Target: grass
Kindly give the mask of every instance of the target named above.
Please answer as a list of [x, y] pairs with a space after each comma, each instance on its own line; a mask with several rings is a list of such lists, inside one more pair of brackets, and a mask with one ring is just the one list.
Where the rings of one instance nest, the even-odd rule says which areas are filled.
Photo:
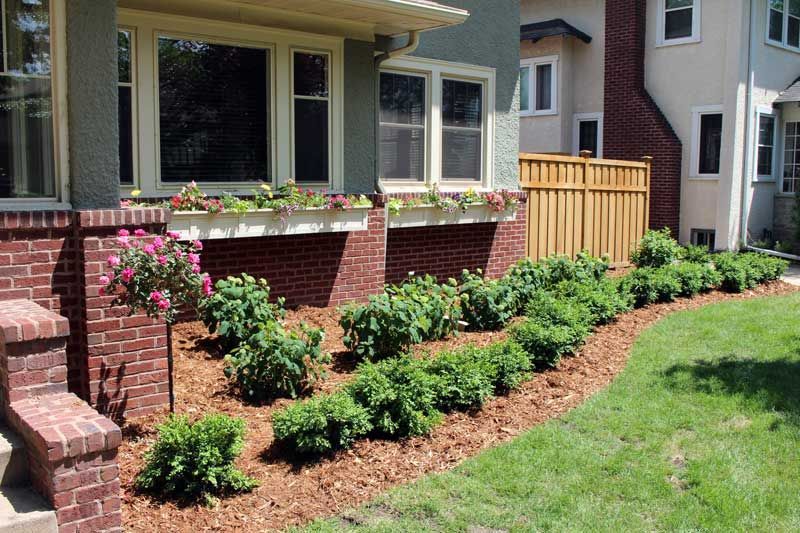
[[639, 337], [628, 366], [612, 386], [563, 418], [551, 421], [502, 446], [488, 451], [448, 473], [430, 476], [390, 492], [367, 506], [331, 520], [315, 522], [307, 529], [319, 531], [362, 530], [400, 532], [426, 530], [453, 531], [665, 531], [800, 531], [800, 409], [800, 296], [725, 303], [669, 316]]

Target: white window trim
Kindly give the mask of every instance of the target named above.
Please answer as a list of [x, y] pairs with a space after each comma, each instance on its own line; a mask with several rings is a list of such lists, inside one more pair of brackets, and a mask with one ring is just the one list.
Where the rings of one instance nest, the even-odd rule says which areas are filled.
[[[753, 168], [751, 173], [755, 182], [776, 183], [776, 170], [778, 159], [777, 152], [784, 147], [779, 134], [780, 115], [778, 110], [768, 106], [757, 106], [755, 110], [755, 126], [752, 139], [750, 140], [753, 157]], [[762, 115], [774, 118], [773, 133], [773, 146], [771, 166], [771, 173], [768, 175], [762, 175], [758, 174], [758, 157], [760, 122]]]
[[51, 95], [53, 109], [53, 137], [54, 171], [56, 196], [36, 198], [14, 198], [0, 199], [0, 211], [19, 210], [71, 210], [69, 199], [69, 175], [68, 132], [66, 32], [66, 11], [65, 0], [50, 0], [50, 11]]
[[782, 34], [781, 42], [770, 39], [770, 24], [769, 26], [771, 8], [770, 4], [770, 0], [766, 0], [765, 37], [766, 44], [790, 51], [800, 53], [800, 47], [796, 47], [788, 45], [788, 31], [789, 9], [788, 1], [784, 3]]
[[[524, 59], [520, 61], [520, 68], [528, 68], [529, 86], [529, 99], [527, 111], [520, 111], [520, 116], [553, 116], [559, 114], [558, 101], [559, 73], [559, 56], [555, 55], [551, 56], [544, 56]], [[551, 108], [544, 110], [536, 110], [535, 106], [537, 98], [536, 71], [538, 66], [550, 64], [552, 68], [551, 79]]]
[[792, 120], [781, 122], [780, 132], [781, 136], [779, 140], [780, 146], [780, 157], [778, 166], [779, 170], [778, 174], [779, 178], [776, 180], [777, 192], [778, 195], [795, 197], [797, 193], [787, 192], [784, 191], [784, 181], [785, 179], [784, 172], [786, 149], [786, 138], [787, 124], [796, 122], [800, 127], [800, 121]]
[[[480, 190], [491, 190], [494, 182], [494, 162], [496, 70], [492, 68], [409, 56], [390, 60], [384, 63], [381, 71], [421, 75], [427, 78], [426, 97], [426, 137], [425, 180], [418, 182], [411, 182], [407, 180], [380, 180], [381, 186], [388, 192], [422, 192], [435, 184], [442, 191], [462, 191], [470, 187]], [[453, 79], [483, 84], [483, 144], [481, 181], [459, 181], [442, 179], [442, 151], [443, 133], [441, 116], [442, 94], [442, 79]]]
[[[692, 107], [692, 137], [689, 179], [696, 180], [718, 180], [721, 174], [701, 174], [699, 171], [699, 152], [701, 117], [705, 115], [716, 114], [723, 114], [723, 141], [721, 146], [724, 148], [724, 106], [720, 105], [711, 105], [707, 106]], [[722, 163], [723, 158], [721, 154], [720, 158]]]
[[[271, 84], [270, 123], [271, 183], [273, 187], [279, 186], [294, 175], [293, 140], [293, 127], [292, 50], [329, 53], [329, 114], [329, 157], [330, 173], [328, 183], [312, 184], [336, 192], [343, 192], [344, 129], [343, 124], [343, 53], [344, 39], [266, 27], [202, 19], [122, 8], [119, 12], [119, 24], [137, 31], [136, 70], [138, 110], [138, 132], [133, 132], [138, 144], [138, 175], [142, 198], [167, 196], [179, 191], [183, 183], [160, 183], [160, 168], [157, 40], [159, 36], [183, 37], [210, 41], [215, 43], [263, 48], [270, 51]], [[251, 194], [258, 184], [254, 182], [236, 183], [218, 183], [202, 182], [200, 187], [209, 194], [218, 195], [227, 192], [240, 195]], [[129, 187], [122, 189], [123, 195]]]
[[592, 157], [597, 158], [603, 158], [603, 139], [604, 117], [604, 113], [600, 112], [596, 113], [579, 113], [574, 115], [573, 124], [573, 152], [575, 155], [579, 155], [580, 136], [580, 123], [595, 121], [598, 123], [597, 154], [593, 154]]
[[[657, 15], [657, 28], [656, 47], [662, 47], [689, 44], [694, 44], [702, 42], [701, 30], [702, 28], [702, 0], [694, 0], [692, 19], [692, 34], [688, 37], [672, 39], [666, 39], [666, 0], [658, 0]], [[689, 9], [688, 7], [681, 9]]]

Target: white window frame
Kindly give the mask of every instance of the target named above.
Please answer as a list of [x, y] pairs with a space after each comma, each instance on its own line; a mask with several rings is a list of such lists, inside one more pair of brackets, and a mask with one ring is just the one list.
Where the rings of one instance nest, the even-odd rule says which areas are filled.
[[[382, 65], [381, 71], [424, 76], [427, 80], [426, 91], [426, 142], [425, 177], [423, 181], [412, 182], [408, 180], [388, 180], [380, 179], [381, 186], [388, 192], [421, 192], [434, 185], [444, 192], [462, 191], [468, 188], [479, 190], [491, 190], [494, 182], [494, 162], [496, 70], [492, 68], [431, 59], [406, 56], [389, 60]], [[483, 84], [483, 98], [482, 143], [483, 147], [481, 179], [468, 181], [442, 180], [443, 156], [442, 152], [443, 132], [441, 115], [443, 78]]]
[[[544, 56], [524, 59], [520, 61], [520, 68], [528, 68], [529, 86], [529, 99], [527, 111], [520, 111], [520, 116], [551, 116], [558, 115], [559, 111], [558, 102], [559, 72], [559, 56], [555, 55], [553, 56]], [[551, 108], [544, 110], [536, 110], [537, 92], [536, 75], [537, 67], [543, 65], [551, 65]]]
[[118, 86], [126, 86], [131, 88], [131, 109], [132, 147], [132, 176], [133, 180], [131, 184], [120, 184], [121, 192], [129, 195], [131, 191], [139, 189], [140, 185], [139, 174], [139, 159], [138, 154], [139, 150], [138, 130], [138, 97], [137, 82], [138, 66], [137, 45], [138, 37], [137, 28], [122, 25], [118, 25], [118, 31], [127, 31], [130, 35], [130, 73], [131, 79], [130, 83], [118, 82]]
[[[777, 152], [784, 149], [779, 133], [780, 115], [778, 110], [768, 106], [757, 106], [755, 110], [755, 126], [751, 143], [751, 148], [753, 155], [753, 167], [752, 174], [754, 182], [776, 182], [775, 171], [778, 160]], [[771, 173], [768, 175], [762, 175], [758, 173], [759, 169], [759, 142], [760, 122], [762, 116], [770, 117], [774, 119], [773, 128], [773, 145], [771, 167]]]
[[777, 190], [778, 194], [783, 195], [795, 196], [798, 192], [784, 192], [784, 184], [785, 178], [784, 173], [786, 149], [787, 127], [788, 123], [796, 123], [800, 128], [800, 120], [786, 120], [782, 122], [780, 130], [781, 131], [780, 146], [779, 177], [777, 181]]
[[693, 0], [693, 7], [688, 7], [673, 9], [669, 11], [676, 11], [682, 9], [692, 9], [692, 34], [688, 37], [669, 39], [666, 38], [666, 0], [658, 0], [657, 19], [657, 29], [656, 46], [659, 47], [701, 43], [702, 39], [701, 33], [702, 27], [702, 0]]
[[766, 44], [798, 53], [800, 53], [800, 47], [796, 47], [788, 45], [788, 23], [790, 18], [788, 1], [784, 0], [784, 5], [782, 31], [782, 36], [781, 41], [776, 41], [770, 38], [770, 24], [769, 26], [771, 6], [770, 0], [766, 0], [765, 37]]
[[[724, 122], [725, 118], [723, 105], [710, 105], [708, 106], [700, 106], [692, 108], [692, 137], [689, 178], [693, 180], [718, 180], [721, 174], [703, 174], [699, 173], [701, 120], [702, 116], [707, 115], [722, 114], [723, 124], [723, 141], [721, 145], [721, 152], [725, 145], [724, 142]], [[723, 158], [720, 153], [720, 171]]]
[[[160, 179], [160, 164], [158, 78], [158, 38], [162, 36], [202, 40], [224, 45], [253, 47], [268, 50], [270, 55], [270, 140], [271, 174], [269, 183], [274, 187], [280, 186], [294, 175], [293, 116], [294, 100], [292, 71], [293, 67], [292, 51], [329, 54], [329, 180], [325, 183], [311, 184], [309, 188], [326, 188], [333, 192], [344, 192], [343, 173], [343, 137], [343, 53], [344, 39], [300, 32], [236, 23], [199, 19], [183, 16], [121, 8], [119, 12], [119, 24], [127, 28], [135, 28], [138, 36], [136, 49], [137, 109], [138, 132], [133, 132], [138, 144], [138, 175], [142, 198], [168, 196], [179, 191], [184, 183], [162, 183]], [[204, 182], [199, 184], [207, 194], [218, 195], [226, 192], [243, 195], [250, 194], [258, 184], [254, 182]], [[128, 188], [121, 188], [124, 197]]]
[[597, 113], [578, 113], [574, 115], [573, 124], [573, 152], [575, 155], [579, 155], [580, 137], [580, 126], [581, 122], [597, 122], [598, 126], [597, 145], [598, 146], [597, 153], [591, 156], [595, 158], [603, 158], [603, 139], [604, 117], [604, 113], [599, 112]]
[[54, 186], [55, 196], [35, 198], [10, 198], [0, 199], [0, 211], [19, 210], [71, 210], [69, 199], [68, 119], [67, 101], [66, 48], [66, 9], [65, 0], [50, 0], [50, 13], [51, 97], [53, 109], [53, 124]]

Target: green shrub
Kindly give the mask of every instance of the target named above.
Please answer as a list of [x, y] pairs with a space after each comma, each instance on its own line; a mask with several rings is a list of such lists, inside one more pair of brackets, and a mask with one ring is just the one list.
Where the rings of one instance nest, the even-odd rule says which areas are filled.
[[494, 388], [491, 378], [491, 369], [479, 352], [465, 352], [460, 350], [439, 353], [436, 357], [428, 361], [427, 371], [436, 378], [436, 407], [440, 410], [446, 412], [457, 410], [465, 411], [481, 407], [494, 392]]
[[496, 394], [503, 394], [515, 389], [527, 378], [531, 370], [531, 362], [525, 350], [518, 343], [510, 341], [495, 343], [483, 348], [467, 347], [463, 349], [464, 356], [482, 360], [486, 368], [487, 374]]
[[317, 396], [306, 401], [295, 403], [284, 409], [273, 414], [272, 423], [276, 441], [290, 448], [301, 455], [320, 454], [351, 447], [355, 440], [368, 434], [372, 429], [369, 412], [353, 400], [351, 396], [343, 392]]
[[441, 419], [441, 414], [436, 408], [437, 379], [426, 370], [426, 363], [406, 355], [397, 358], [389, 359], [374, 363], [365, 363], [360, 366], [357, 377], [346, 389], [356, 402], [367, 409], [375, 432], [388, 437], [401, 438], [427, 434]]
[[614, 320], [619, 315], [632, 309], [632, 301], [617, 289], [617, 283], [607, 278], [605, 278], [598, 282], [588, 282], [566, 281], [562, 282], [555, 287], [554, 292], [557, 296], [571, 299], [581, 305], [585, 306], [591, 314], [593, 324], [605, 324]]
[[503, 279], [504, 284], [510, 287], [517, 307], [515, 314], [518, 314], [524, 310], [525, 303], [532, 298], [535, 293], [547, 284], [547, 274], [543, 265], [537, 262], [533, 262], [529, 257], [520, 261], [515, 265], [511, 267]]
[[683, 248], [681, 255], [682, 259], [686, 262], [703, 264], [711, 262], [711, 255], [707, 246], [697, 245], [688, 245]]
[[463, 318], [467, 323], [469, 331], [491, 331], [500, 329], [517, 314], [518, 305], [514, 288], [504, 280], [487, 280], [482, 277], [482, 273], [479, 269], [475, 275], [464, 269], [459, 290], [462, 302]]
[[598, 281], [604, 278], [609, 266], [607, 260], [593, 257], [583, 250], [577, 254], [574, 261], [567, 256], [559, 255], [554, 255], [541, 261], [545, 274], [546, 286], [551, 287], [563, 281], [574, 281], [583, 282]]
[[580, 303], [570, 298], [560, 297], [555, 292], [545, 291], [539, 291], [528, 303], [526, 310], [526, 316], [530, 319], [546, 324], [566, 325], [575, 328], [590, 327], [593, 321], [593, 316], [590, 309]]
[[722, 279], [722, 289], [731, 292], [739, 292], [756, 287], [758, 284], [778, 279], [788, 269], [788, 262], [782, 259], [758, 253], [742, 253], [724, 252], [714, 256], [713, 261], [716, 269]]
[[221, 346], [226, 353], [246, 340], [258, 329], [259, 325], [284, 318], [283, 298], [278, 299], [278, 304], [269, 303], [270, 288], [264, 279], [257, 280], [245, 273], [238, 277], [229, 277], [216, 283], [214, 294], [205, 300], [201, 309], [202, 319], [211, 332], [219, 334]]
[[460, 299], [455, 279], [441, 286], [431, 275], [412, 279], [399, 286], [387, 286], [383, 294], [371, 296], [367, 305], [348, 305], [342, 309], [340, 323], [344, 331], [343, 341], [345, 346], [359, 357], [368, 360], [376, 360], [397, 355], [411, 345], [425, 341], [444, 338], [457, 331], [458, 322], [461, 317]]
[[285, 330], [278, 322], [266, 322], [246, 341], [232, 351], [226, 358], [228, 365], [225, 370], [227, 376], [232, 379], [246, 400], [255, 402], [282, 396], [296, 397], [321, 377], [323, 373], [322, 364], [330, 360], [329, 354], [321, 353], [321, 345], [324, 335], [323, 330], [309, 328], [302, 324], [299, 332]]
[[145, 454], [145, 466], [136, 479], [135, 484], [138, 489], [163, 496], [191, 499], [204, 498], [210, 502], [216, 496], [234, 492], [249, 491], [257, 485], [256, 481], [235, 468], [233, 463], [242, 451], [244, 444], [245, 424], [242, 420], [220, 414], [207, 416], [193, 424], [184, 416], [173, 416], [158, 428], [158, 439]]
[[638, 268], [624, 277], [619, 286], [621, 291], [632, 295], [635, 307], [641, 307], [649, 304], [672, 301], [682, 290], [682, 284], [671, 268], [655, 268], [645, 267]]
[[671, 236], [671, 231], [667, 228], [658, 231], [650, 230], [643, 236], [637, 248], [631, 255], [631, 262], [640, 267], [646, 267], [659, 268], [671, 264], [680, 258], [682, 251], [681, 246]]
[[672, 274], [678, 281], [681, 287], [680, 296], [692, 297], [702, 292], [709, 291], [720, 285], [722, 279], [719, 273], [709, 264], [685, 262], [665, 267], [671, 270]]

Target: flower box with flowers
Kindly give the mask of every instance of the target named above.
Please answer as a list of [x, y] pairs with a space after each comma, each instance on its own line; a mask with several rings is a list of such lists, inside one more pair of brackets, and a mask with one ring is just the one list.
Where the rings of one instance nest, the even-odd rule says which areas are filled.
[[389, 228], [404, 228], [459, 224], [492, 223], [511, 221], [515, 220], [518, 201], [514, 195], [506, 191], [478, 193], [469, 188], [465, 193], [449, 196], [441, 195], [436, 189], [432, 189], [421, 197], [408, 199], [393, 198], [387, 204], [390, 215], [388, 221]]
[[328, 195], [299, 187], [290, 181], [278, 189], [274, 195], [269, 185], [262, 185], [249, 200], [226, 195], [219, 199], [209, 198], [192, 182], [169, 201], [174, 212], [168, 229], [180, 235], [180, 240], [213, 239], [222, 239], [305, 234], [364, 231], [368, 229], [368, 211], [373, 205], [365, 196]]

